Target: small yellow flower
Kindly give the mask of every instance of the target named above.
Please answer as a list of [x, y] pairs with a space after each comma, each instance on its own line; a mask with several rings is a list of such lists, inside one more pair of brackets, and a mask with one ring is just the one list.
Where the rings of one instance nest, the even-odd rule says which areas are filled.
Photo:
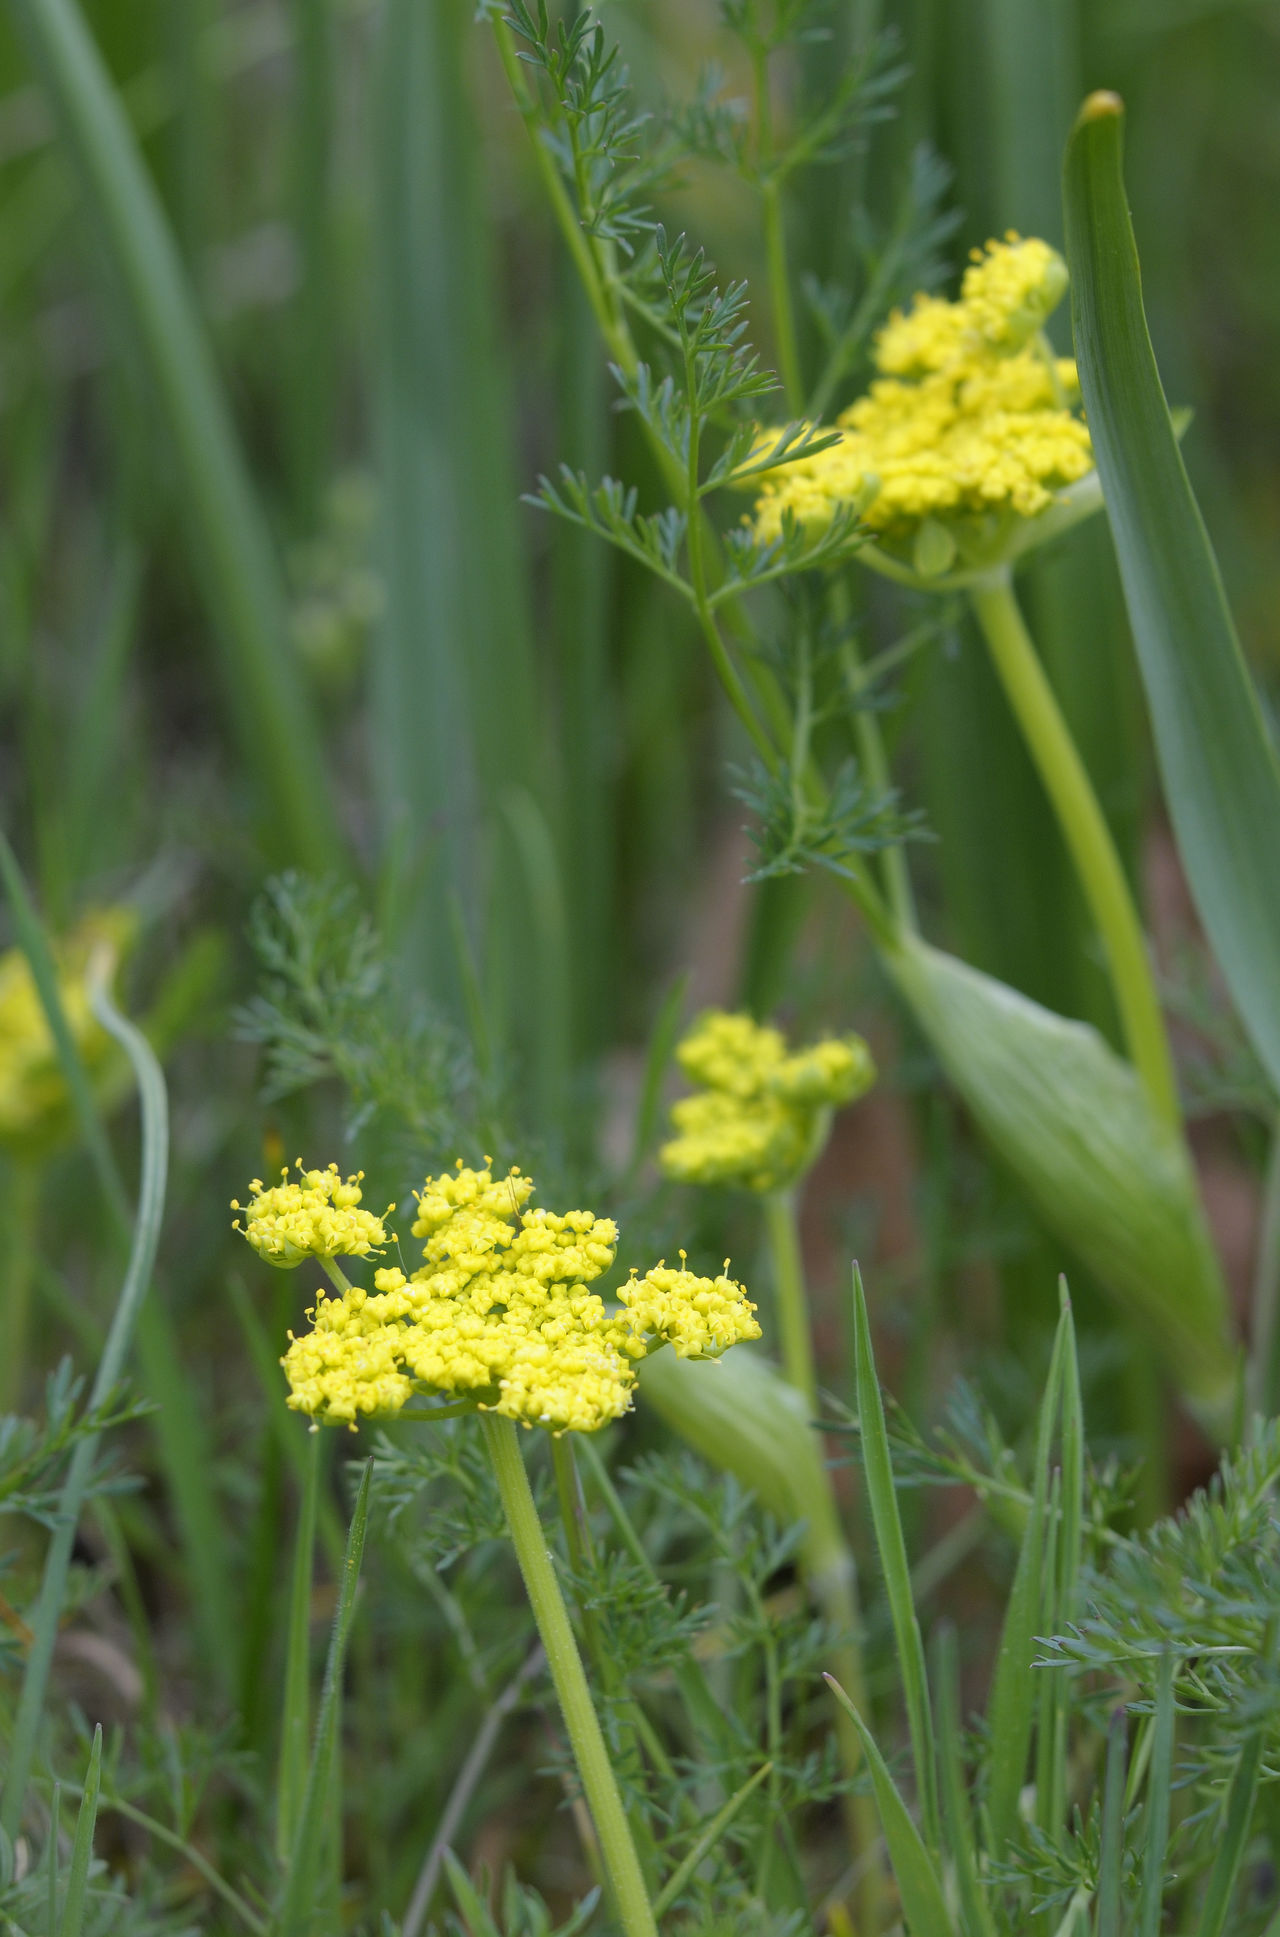
[[386, 1243], [384, 1220], [360, 1208], [362, 1171], [343, 1180], [336, 1165], [305, 1171], [298, 1160], [298, 1182], [291, 1182], [285, 1168], [280, 1186], [266, 1187], [259, 1178], [250, 1183], [254, 1195], [245, 1207], [233, 1199], [231, 1208], [244, 1213], [243, 1235], [262, 1259], [279, 1268], [292, 1269], [308, 1258], [365, 1257]]
[[[355, 1424], [359, 1417], [399, 1413], [414, 1393], [468, 1400], [523, 1423], [556, 1431], [594, 1431], [630, 1408], [636, 1360], [668, 1340], [681, 1356], [715, 1356], [739, 1339], [759, 1336], [750, 1300], [727, 1274], [713, 1280], [660, 1266], [623, 1287], [617, 1313], [590, 1287], [613, 1265], [618, 1235], [613, 1221], [581, 1209], [562, 1214], [526, 1207], [534, 1185], [516, 1169], [496, 1180], [489, 1165], [476, 1171], [459, 1164], [454, 1173], [426, 1179], [412, 1232], [423, 1240], [423, 1264], [408, 1275], [399, 1266], [378, 1268], [372, 1295], [359, 1286], [317, 1304], [312, 1331], [292, 1339], [283, 1360], [293, 1408], [327, 1423]], [[257, 1197], [248, 1209], [244, 1235], [273, 1262], [285, 1262], [276, 1244], [294, 1253], [293, 1263], [329, 1241], [333, 1197], [350, 1192], [333, 1167]], [[340, 1208], [347, 1218], [368, 1217], [348, 1201]]]
[[1010, 236], [975, 252], [956, 302], [919, 294], [908, 312], [895, 312], [876, 338], [877, 381], [839, 417], [840, 442], [767, 474], [756, 510], [756, 534], [764, 542], [777, 540], [788, 517], [818, 533], [848, 504], [858, 507], [860, 521], [890, 558], [926, 579], [944, 574], [959, 552], [961, 565], [984, 568], [1005, 555], [1017, 527], [1047, 511], [1094, 468], [1089, 433], [1081, 415], [1075, 364], [1053, 356], [1040, 332], [1067, 287], [1066, 267], [1047, 243]]
[[676, 1051], [682, 1070], [701, 1088], [672, 1106], [672, 1124], [678, 1134], [660, 1149], [660, 1163], [668, 1175], [688, 1183], [738, 1185], [761, 1193], [779, 1189], [796, 1180], [816, 1158], [826, 1138], [832, 1110], [861, 1096], [875, 1080], [875, 1068], [866, 1043], [856, 1036], [827, 1039], [791, 1055], [780, 1032], [743, 1015], [711, 1010], [701, 1017]]

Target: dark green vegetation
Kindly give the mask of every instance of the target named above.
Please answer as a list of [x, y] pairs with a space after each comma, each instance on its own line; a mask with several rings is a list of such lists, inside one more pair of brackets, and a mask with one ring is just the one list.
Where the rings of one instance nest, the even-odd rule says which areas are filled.
[[[676, 1933], [1221, 1933], [1277, 1928], [1277, 1408], [1280, 1392], [1274, 712], [1280, 255], [1274, 245], [1280, 13], [1228, 0], [1015, 0], [605, 6], [601, 27], [448, 0], [10, 1], [0, 28], [0, 665], [8, 961], [0, 974], [0, 1670], [0, 1929], [544, 1933], [618, 1928], [474, 1419], [312, 1436], [285, 1407], [277, 1357], [316, 1284], [267, 1272], [231, 1233], [228, 1199], [293, 1157], [363, 1168], [377, 1209], [458, 1156], [522, 1162], [548, 1205], [589, 1204], [623, 1223], [631, 1256], [733, 1257], [776, 1344], [760, 1208], [744, 1195], [674, 1189], [655, 1170], [674, 1039], [704, 1001], [872, 1036], [883, 1077], [807, 1184], [805, 1230], [827, 1451], [861, 1580], [863, 1681], [849, 1716], [821, 1675], [847, 1679], [841, 1541], [795, 1396], [751, 1358], [701, 1393], [657, 1360], [633, 1416], [575, 1449], [525, 1444], [659, 1926]], [[1049, 807], [1044, 705], [1015, 718], [962, 586], [902, 590], [858, 565], [856, 516], [762, 552], [725, 482], [766, 420], [797, 447], [867, 384], [874, 328], [919, 287], [953, 288], [968, 247], [1013, 226], [1068, 249], [1081, 375], [1116, 543], [1100, 516], [1035, 553], [1016, 580], [1035, 644], [1152, 941], [1181, 1100], [1145, 1081], [1072, 844]]]

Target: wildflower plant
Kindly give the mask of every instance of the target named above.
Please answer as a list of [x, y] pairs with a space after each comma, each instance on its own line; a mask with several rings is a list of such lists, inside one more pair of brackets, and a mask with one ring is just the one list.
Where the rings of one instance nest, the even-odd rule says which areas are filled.
[[[423, 1264], [408, 1276], [399, 1266], [376, 1269], [374, 1293], [350, 1283], [336, 1260], [379, 1253], [388, 1239], [383, 1221], [361, 1208], [361, 1175], [343, 1178], [336, 1167], [306, 1170], [268, 1190], [257, 1179], [236, 1228], [267, 1262], [287, 1270], [314, 1256], [339, 1294], [316, 1307], [312, 1331], [292, 1340], [283, 1360], [291, 1406], [319, 1423], [355, 1425], [364, 1418], [442, 1419], [478, 1412], [507, 1522], [548, 1658], [623, 1926], [630, 1933], [657, 1932], [646, 1883], [537, 1511], [513, 1426], [544, 1427], [555, 1435], [595, 1432], [630, 1407], [637, 1361], [667, 1343], [680, 1358], [715, 1358], [735, 1342], [760, 1336], [751, 1301], [727, 1272], [712, 1280], [663, 1263], [621, 1285], [615, 1314], [590, 1287], [614, 1264], [618, 1232], [613, 1221], [579, 1209], [562, 1215], [528, 1206], [534, 1183], [514, 1167], [503, 1177], [458, 1163], [453, 1172], [426, 1178], [411, 1231], [423, 1241]], [[415, 1395], [443, 1402], [410, 1410]]]

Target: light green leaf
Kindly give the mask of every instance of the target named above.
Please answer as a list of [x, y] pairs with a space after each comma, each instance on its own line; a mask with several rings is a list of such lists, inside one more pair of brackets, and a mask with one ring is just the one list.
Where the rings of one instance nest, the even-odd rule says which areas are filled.
[[834, 1679], [827, 1675], [828, 1685], [857, 1728], [867, 1762], [888, 1850], [898, 1886], [907, 1927], [913, 1937], [957, 1937], [931, 1857], [899, 1793], [875, 1741], [852, 1702]]
[[94, 1832], [98, 1808], [101, 1774], [102, 1730], [99, 1724], [95, 1730], [76, 1826], [66, 1898], [61, 1925], [61, 1937], [81, 1937], [84, 1921]]
[[1155, 1119], [1132, 1068], [1113, 1053], [1093, 1028], [1059, 1017], [999, 982], [906, 935], [885, 961], [948, 1074], [996, 1152], [1018, 1179], [1047, 1224], [1121, 1303], [1145, 1321], [1168, 1366], [1210, 1431], [1225, 1432], [1232, 1408], [1237, 1363], [1225, 1293], [1184, 1147], [1177, 1136]]
[[1085, 406], [1151, 716], [1166, 798], [1193, 897], [1238, 1010], [1274, 1083], [1280, 1083], [1280, 846], [1280, 768], [1237, 637], [1210, 541], [1188, 479], [1163, 393], [1143, 310], [1138, 256], [1122, 178], [1123, 107], [1116, 95], [1095, 93], [1085, 102], [1068, 146], [1065, 173], [1065, 212], [1075, 346]]
[[917, 1787], [929, 1843], [936, 1849], [940, 1842], [932, 1715], [923, 1647], [914, 1602], [881, 1395], [874, 1360], [866, 1302], [859, 1267], [853, 1266], [854, 1333], [858, 1420], [866, 1487], [891, 1614], [908, 1717]]

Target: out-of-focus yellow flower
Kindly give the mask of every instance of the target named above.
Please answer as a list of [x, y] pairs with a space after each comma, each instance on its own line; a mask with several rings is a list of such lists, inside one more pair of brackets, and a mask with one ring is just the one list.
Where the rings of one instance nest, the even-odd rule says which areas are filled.
[[383, 1219], [361, 1208], [363, 1171], [343, 1179], [335, 1163], [325, 1169], [304, 1170], [297, 1160], [298, 1180], [292, 1183], [285, 1168], [280, 1185], [268, 1187], [255, 1177], [250, 1187], [254, 1195], [244, 1207], [234, 1199], [230, 1208], [243, 1212], [245, 1223], [234, 1223], [261, 1258], [278, 1268], [292, 1269], [309, 1256], [324, 1260], [345, 1257], [366, 1257], [387, 1242]]
[[[715, 1356], [739, 1339], [759, 1337], [750, 1300], [727, 1274], [712, 1280], [661, 1266], [621, 1288], [619, 1312], [611, 1312], [591, 1286], [614, 1262], [618, 1233], [613, 1221], [581, 1209], [563, 1214], [525, 1207], [535, 1187], [518, 1169], [496, 1180], [489, 1165], [475, 1171], [460, 1164], [454, 1173], [426, 1179], [412, 1233], [423, 1240], [423, 1264], [408, 1277], [398, 1266], [376, 1270], [373, 1294], [357, 1286], [316, 1306], [312, 1331], [292, 1340], [283, 1360], [293, 1407], [323, 1422], [354, 1424], [358, 1416], [398, 1413], [416, 1392], [466, 1399], [530, 1426], [593, 1431], [628, 1409], [635, 1381], [634, 1362], [668, 1340], [681, 1356]], [[308, 1253], [294, 1235], [292, 1263]], [[244, 1233], [254, 1243], [253, 1206]], [[337, 1177], [333, 1169], [303, 1179]]]
[[1054, 358], [1040, 331], [1066, 288], [1066, 267], [1047, 243], [1011, 236], [975, 252], [956, 302], [919, 295], [909, 311], [894, 313], [875, 340], [876, 382], [839, 417], [840, 442], [768, 474], [757, 505], [756, 530], [761, 541], [777, 540], [787, 519], [818, 532], [850, 503], [889, 557], [926, 579], [942, 575], [960, 554], [960, 563], [985, 568], [1006, 553], [1013, 527], [1049, 511], [1064, 490], [1093, 471], [1093, 457], [1072, 361]]
[[[38, 1154], [71, 1123], [70, 1104], [57, 1051], [25, 954], [17, 948], [0, 955], [0, 1141], [18, 1158]], [[91, 1076], [96, 1076], [113, 1055], [112, 1039], [93, 1017], [89, 1002], [88, 969], [96, 950], [106, 949], [114, 964], [132, 939], [136, 918], [125, 908], [111, 908], [88, 915], [56, 948], [59, 999], [74, 1042]]]
[[863, 1095], [875, 1080], [875, 1067], [866, 1043], [856, 1035], [827, 1039], [791, 1055], [779, 1030], [758, 1024], [749, 1015], [710, 1011], [703, 1015], [676, 1050], [681, 1069], [701, 1088], [672, 1106], [672, 1124], [678, 1134], [659, 1151], [665, 1173], [683, 1182], [738, 1185], [761, 1193], [781, 1189], [795, 1181], [815, 1161], [827, 1136], [832, 1110]]

